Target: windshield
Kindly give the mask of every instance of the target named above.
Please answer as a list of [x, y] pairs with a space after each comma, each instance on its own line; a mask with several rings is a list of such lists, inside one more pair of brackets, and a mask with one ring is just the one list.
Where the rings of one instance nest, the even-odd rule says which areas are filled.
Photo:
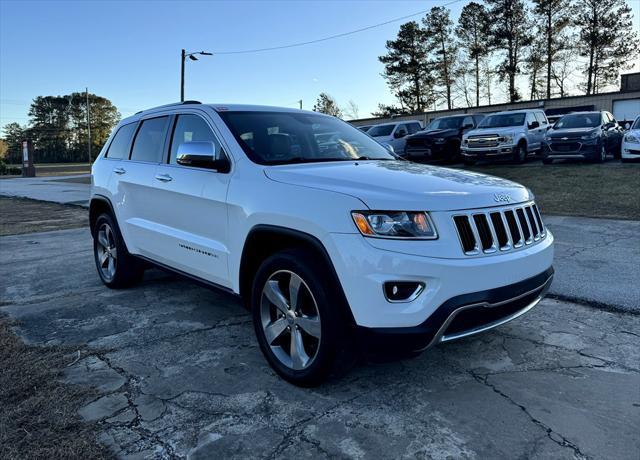
[[633, 124], [630, 129], [635, 129], [633, 130], [639, 129], [640, 131], [640, 117], [638, 117]]
[[373, 137], [387, 136], [391, 135], [391, 131], [392, 132], [395, 125], [380, 125], [378, 126], [374, 126], [370, 128], [366, 133]]
[[600, 122], [601, 118], [600, 113], [590, 113], [586, 114], [574, 114], [566, 115], [559, 120], [554, 126], [554, 129], [581, 128], [594, 127], [600, 126]]
[[333, 161], [341, 161], [361, 159], [391, 160], [396, 159], [384, 147], [350, 124], [329, 116], [293, 112], [237, 111], [219, 113], [249, 158], [256, 163], [268, 165], [310, 162]]
[[489, 116], [482, 121], [477, 128], [498, 128], [505, 127], [520, 126], [524, 124], [525, 117], [525, 113], [515, 113], [511, 114], [498, 114]]
[[462, 122], [465, 117], [450, 117], [446, 118], [439, 118], [432, 121], [424, 130], [435, 130], [454, 129], [458, 129], [462, 126]]

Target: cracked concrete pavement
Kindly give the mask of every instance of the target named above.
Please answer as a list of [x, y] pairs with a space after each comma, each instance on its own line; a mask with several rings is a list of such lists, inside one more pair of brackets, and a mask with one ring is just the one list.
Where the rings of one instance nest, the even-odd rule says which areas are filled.
[[152, 269], [142, 284], [129, 290], [113, 291], [102, 287], [95, 272], [87, 228], [0, 238], [0, 310], [19, 320], [18, 333], [30, 344], [88, 344], [93, 352], [66, 369], [66, 381], [96, 386], [100, 394], [81, 409], [82, 417], [99, 422], [103, 441], [121, 458], [315, 458], [338, 457], [361, 458], [596, 458], [639, 459], [640, 445], [640, 315], [614, 311], [548, 298], [525, 316], [492, 332], [433, 348], [414, 360], [362, 364], [342, 379], [312, 390], [293, 387], [277, 377], [261, 356], [248, 315], [234, 297]]

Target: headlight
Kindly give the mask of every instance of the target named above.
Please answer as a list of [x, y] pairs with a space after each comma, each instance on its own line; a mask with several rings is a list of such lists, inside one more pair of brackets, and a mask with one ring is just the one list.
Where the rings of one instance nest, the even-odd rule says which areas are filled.
[[362, 235], [370, 237], [393, 238], [420, 239], [437, 239], [437, 233], [430, 217], [427, 212], [381, 211], [353, 211], [352, 217], [358, 229]]
[[581, 137], [582, 140], [590, 140], [595, 139], [599, 137], [599, 131], [596, 130], [591, 132], [590, 133]]
[[503, 135], [501, 141], [501, 143], [505, 144], [509, 144], [513, 142], [513, 136], [511, 135]]
[[633, 134], [626, 134], [624, 139], [626, 142], [635, 143], [640, 143], [640, 137], [637, 136], [639, 135]]

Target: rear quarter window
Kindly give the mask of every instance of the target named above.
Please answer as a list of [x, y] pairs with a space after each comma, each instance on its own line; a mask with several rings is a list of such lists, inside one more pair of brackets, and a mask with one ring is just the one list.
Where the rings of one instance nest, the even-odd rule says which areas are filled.
[[154, 163], [161, 163], [169, 118], [168, 116], [147, 119], [142, 122], [135, 139], [131, 154], [131, 160]]
[[105, 157], [113, 159], [128, 159], [131, 143], [137, 124], [135, 123], [131, 123], [126, 125], [121, 126], [116, 133], [109, 147]]

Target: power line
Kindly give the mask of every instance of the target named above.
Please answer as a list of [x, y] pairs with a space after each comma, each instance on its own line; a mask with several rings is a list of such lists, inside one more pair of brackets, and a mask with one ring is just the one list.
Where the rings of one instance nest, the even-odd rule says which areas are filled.
[[[263, 48], [227, 51], [214, 51], [213, 55], [231, 55], [255, 53], [272, 51], [308, 45], [322, 42], [355, 34], [407, 19], [416, 16], [427, 13], [431, 9], [426, 9], [415, 13], [396, 18], [380, 23], [372, 25], [351, 31], [333, 35], [313, 40], [278, 46]], [[464, 0], [453, 0], [438, 6], [446, 7]]]

